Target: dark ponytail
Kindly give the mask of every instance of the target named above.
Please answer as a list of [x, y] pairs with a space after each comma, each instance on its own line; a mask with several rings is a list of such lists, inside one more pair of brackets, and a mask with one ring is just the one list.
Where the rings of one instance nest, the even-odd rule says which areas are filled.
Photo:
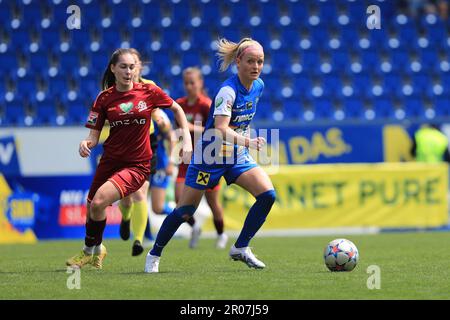
[[132, 50], [124, 48], [120, 48], [120, 49], [115, 50], [111, 57], [107, 67], [103, 75], [102, 81], [101, 84], [102, 90], [105, 90], [115, 84], [115, 77], [112, 71], [111, 72], [111, 67], [112, 65], [116, 65], [118, 61], [120, 56], [127, 53], [132, 54], [133, 54]]

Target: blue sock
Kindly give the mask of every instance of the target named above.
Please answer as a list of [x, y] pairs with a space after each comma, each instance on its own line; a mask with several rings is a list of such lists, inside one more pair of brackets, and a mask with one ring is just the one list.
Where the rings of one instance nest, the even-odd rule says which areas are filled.
[[178, 208], [174, 209], [165, 219], [158, 233], [153, 247], [149, 254], [156, 256], [161, 256], [162, 250], [167, 244], [173, 236], [181, 224], [186, 221], [186, 215], [190, 217], [195, 213], [196, 208], [193, 206], [185, 206]]
[[250, 241], [261, 227], [265, 221], [267, 216], [270, 211], [275, 200], [276, 196], [275, 190], [270, 190], [263, 193], [256, 197], [256, 201], [250, 209], [243, 226], [241, 233], [236, 241], [235, 246], [237, 248], [247, 247]]
[[163, 214], [167, 215], [171, 213], [174, 209], [173, 207], [168, 204], [170, 203], [165, 202], [164, 207], [161, 213], [162, 214]]
[[147, 224], [144, 235], [145, 235], [145, 237], [149, 240], [154, 240], [153, 236], [151, 232], [150, 223], [149, 218], [147, 221]]

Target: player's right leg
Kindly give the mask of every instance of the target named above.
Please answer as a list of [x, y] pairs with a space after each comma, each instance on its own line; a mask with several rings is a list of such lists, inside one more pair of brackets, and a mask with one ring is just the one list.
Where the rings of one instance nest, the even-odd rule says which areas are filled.
[[147, 255], [144, 272], [149, 273], [154, 273], [159, 272], [158, 265], [159, 267], [159, 261], [162, 251], [178, 229], [181, 224], [194, 214], [198, 206], [203, 195], [204, 191], [185, 186], [183, 194], [177, 206], [173, 211], [173, 212], [166, 217], [157, 235], [153, 248]]

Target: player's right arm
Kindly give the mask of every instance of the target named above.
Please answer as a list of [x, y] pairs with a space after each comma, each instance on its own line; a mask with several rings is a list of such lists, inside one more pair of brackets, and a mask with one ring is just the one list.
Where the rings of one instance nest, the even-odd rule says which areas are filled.
[[106, 103], [105, 90], [98, 95], [90, 111], [85, 127], [89, 128], [90, 130], [88, 137], [80, 142], [79, 153], [81, 157], [87, 157], [91, 154], [91, 149], [95, 147], [98, 143], [101, 131], [104, 125], [106, 119], [106, 115], [105, 110], [103, 106]]
[[231, 143], [253, 149], [260, 150], [265, 145], [266, 141], [263, 137], [259, 137], [252, 139], [250, 137], [242, 135], [236, 132], [233, 127], [230, 126], [230, 122], [232, 114], [232, 107], [236, 98], [236, 94], [232, 88], [227, 86], [220, 89], [220, 90], [215, 99], [214, 122], [214, 128], [219, 130], [224, 140]]
[[91, 154], [91, 149], [95, 147], [98, 143], [101, 131], [93, 129], [91, 129], [87, 138], [81, 141], [79, 149], [79, 153], [81, 157], [87, 157]]

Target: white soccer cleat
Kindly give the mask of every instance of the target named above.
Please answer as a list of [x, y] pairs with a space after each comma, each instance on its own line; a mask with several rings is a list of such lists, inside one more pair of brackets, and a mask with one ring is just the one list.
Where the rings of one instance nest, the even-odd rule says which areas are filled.
[[265, 264], [262, 261], [258, 260], [249, 247], [237, 248], [233, 245], [230, 250], [229, 254], [231, 258], [235, 261], [241, 261], [245, 263], [248, 267], [257, 269], [261, 269], [265, 268]]
[[216, 243], [216, 248], [221, 249], [225, 249], [226, 245], [228, 241], [228, 236], [224, 233], [222, 233], [222, 234], [218, 236]]
[[201, 232], [201, 228], [200, 227], [197, 223], [192, 226], [191, 239], [190, 237], [189, 248], [191, 248], [192, 249], [197, 247]]
[[159, 265], [160, 257], [158, 256], [151, 255], [150, 252], [149, 252], [146, 257], [146, 259], [144, 271], [146, 273], [158, 273], [159, 271]]

